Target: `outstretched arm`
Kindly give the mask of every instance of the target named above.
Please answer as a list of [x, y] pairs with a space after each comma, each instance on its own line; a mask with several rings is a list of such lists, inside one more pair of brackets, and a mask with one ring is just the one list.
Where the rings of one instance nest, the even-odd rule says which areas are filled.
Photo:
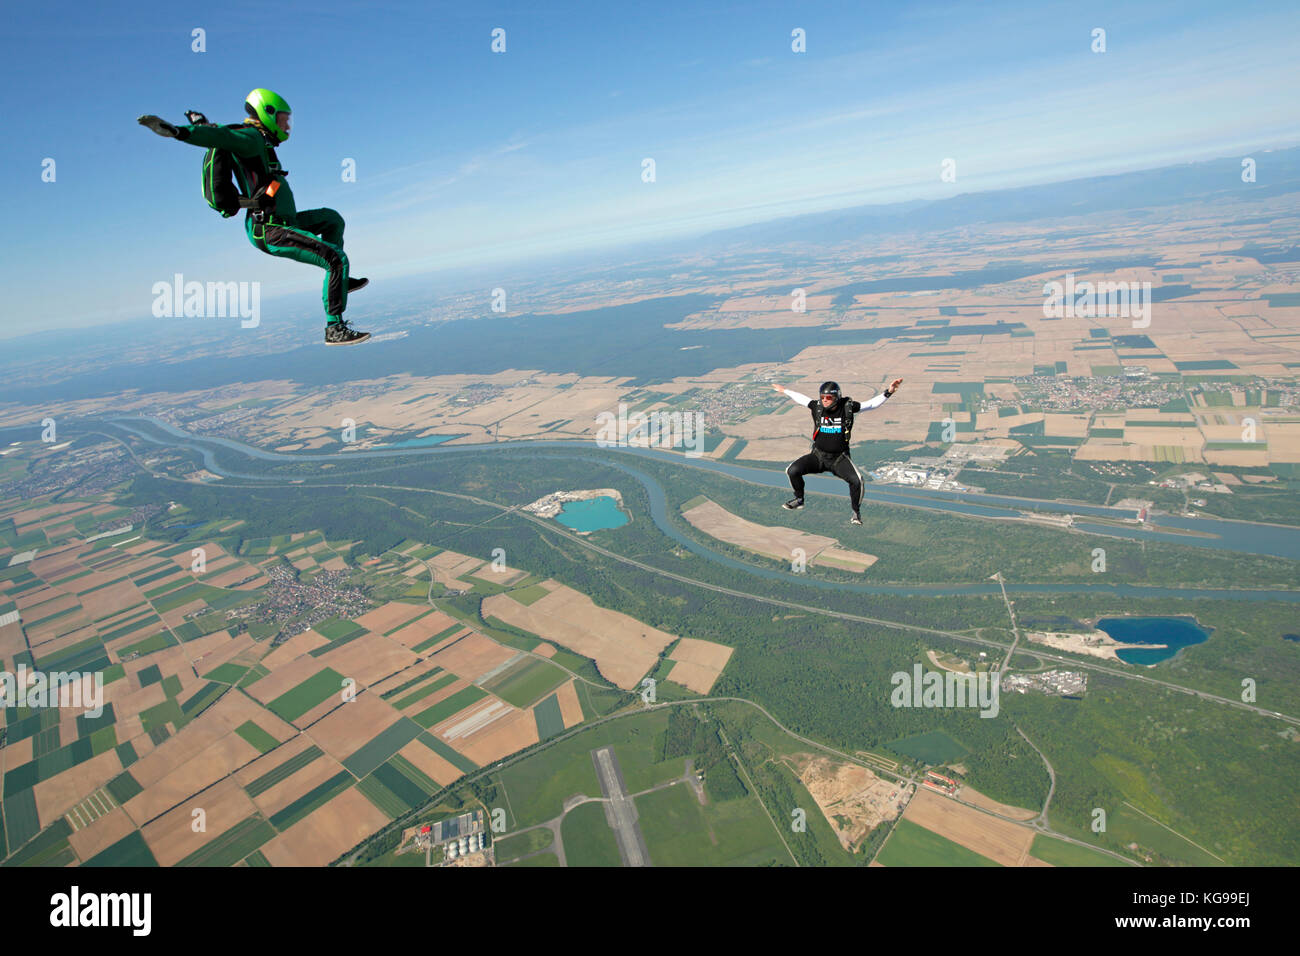
[[258, 155], [260, 133], [253, 127], [234, 129], [210, 125], [174, 125], [156, 116], [146, 115], [138, 118], [138, 123], [161, 136], [173, 138], [205, 148], [214, 147], [228, 150], [243, 159]]
[[893, 381], [884, 391], [865, 402], [859, 403], [859, 410], [867, 410], [876, 408], [881, 405], [896, 392], [903, 380], [899, 378]]
[[784, 394], [796, 403], [806, 407], [812, 400], [807, 396], [779, 384], [773, 384], [774, 389]]

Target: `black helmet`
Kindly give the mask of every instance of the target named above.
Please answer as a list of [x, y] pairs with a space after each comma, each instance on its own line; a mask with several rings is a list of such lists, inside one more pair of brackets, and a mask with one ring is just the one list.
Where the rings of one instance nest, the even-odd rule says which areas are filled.
[[834, 395], [837, 399], [840, 395], [840, 388], [837, 382], [831, 381], [826, 381], [821, 386], [819, 390], [819, 395]]

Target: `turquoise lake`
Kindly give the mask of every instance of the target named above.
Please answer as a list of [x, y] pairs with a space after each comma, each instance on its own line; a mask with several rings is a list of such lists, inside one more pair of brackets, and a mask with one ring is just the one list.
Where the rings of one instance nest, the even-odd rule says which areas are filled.
[[1142, 665], [1154, 664], [1172, 657], [1180, 648], [1204, 642], [1208, 639], [1210, 631], [1199, 627], [1191, 617], [1125, 617], [1121, 618], [1101, 618], [1096, 626], [1117, 641], [1124, 643], [1152, 643], [1169, 645], [1163, 649], [1145, 649], [1117, 650], [1117, 657], [1127, 663]]
[[615, 500], [607, 495], [599, 498], [566, 503], [556, 520], [574, 530], [585, 532], [615, 528], [628, 523], [628, 517], [619, 509]]

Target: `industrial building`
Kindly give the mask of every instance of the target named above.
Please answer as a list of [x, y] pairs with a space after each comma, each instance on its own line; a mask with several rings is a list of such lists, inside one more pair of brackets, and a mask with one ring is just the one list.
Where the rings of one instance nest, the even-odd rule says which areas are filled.
[[485, 849], [486, 841], [483, 811], [480, 809], [422, 826], [416, 837], [417, 846], [426, 847], [443, 846], [445, 860], [449, 861]]

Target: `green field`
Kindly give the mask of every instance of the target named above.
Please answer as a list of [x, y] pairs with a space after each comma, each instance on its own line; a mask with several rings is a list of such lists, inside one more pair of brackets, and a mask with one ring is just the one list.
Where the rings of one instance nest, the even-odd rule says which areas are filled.
[[186, 719], [191, 719], [199, 714], [208, 706], [230, 689], [230, 685], [219, 682], [211, 681], [181, 704], [181, 710]]
[[359, 778], [364, 777], [381, 765], [422, 732], [421, 726], [408, 718], [402, 718], [381, 732], [343, 761], [343, 765], [355, 776]]
[[504, 645], [527, 651], [532, 651], [543, 642], [539, 637], [509, 624], [493, 616], [489, 616], [480, 623], [475, 623], [474, 627]]
[[422, 653], [426, 650], [433, 647], [454, 633], [462, 629], [466, 626], [460, 621], [417, 644], [411, 648], [414, 653]]
[[593, 866], [616, 867], [622, 865], [614, 832], [607, 823], [603, 803], [593, 802], [579, 806], [567, 814], [562, 823], [561, 836], [568, 866]]
[[[303, 751], [249, 782], [244, 788], [249, 797], [256, 797], [312, 762], [324, 753], [314, 744]], [[112, 793], [112, 782], [109, 787]]]
[[960, 759], [968, 753], [967, 749], [942, 730], [935, 730], [889, 742], [885, 746], [892, 750], [932, 766], [936, 766]]
[[8, 847], [13, 849], [21, 846], [40, 832], [40, 822], [33, 789], [28, 788], [12, 796], [5, 797], [3, 804], [4, 821]]
[[426, 863], [426, 852], [423, 850], [402, 852], [400, 855], [393, 852], [386, 853], [379, 857], [361, 864], [365, 867], [424, 867]]
[[91, 738], [81, 738], [7, 771], [4, 777], [4, 798], [8, 799], [22, 790], [32, 787], [92, 758], [95, 754]]
[[435, 675], [434, 679], [424, 686], [394, 702], [393, 706], [397, 709], [401, 710], [450, 685], [459, 679], [457, 675], [449, 673], [444, 673], [439, 676]]
[[548, 661], [529, 657], [484, 684], [485, 688], [509, 703], [521, 709], [527, 708], [568, 679], [568, 675], [561, 669]]
[[161, 681], [164, 677], [161, 673], [159, 665], [155, 664], [140, 670], [136, 675], [142, 688]]
[[498, 777], [508, 794], [513, 828], [520, 828], [544, 822], [562, 814], [564, 800], [573, 795], [582, 794], [592, 797], [601, 797], [599, 781], [586, 747], [581, 743], [566, 741], [536, 756], [524, 760], [502, 771]]
[[220, 681], [225, 683], [234, 684], [248, 671], [250, 665], [242, 665], [231, 662], [226, 662], [204, 675], [205, 679], [212, 681]]
[[270, 672], [260, 664], [254, 664], [248, 671], [237, 683], [236, 686], [241, 689], [246, 688], [262, 678], [268, 675]]
[[158, 866], [157, 861], [148, 847], [140, 831], [136, 830], [86, 861], [83, 865], [87, 867], [119, 867]]
[[340, 772], [280, 810], [270, 818], [271, 824], [278, 830], [283, 831], [306, 816], [354, 783], [354, 778], [344, 770]]
[[396, 765], [387, 762], [359, 783], [358, 789], [380, 809], [391, 818], [395, 818], [428, 802], [431, 791], [427, 791]]
[[552, 694], [535, 707], [534, 716], [538, 732], [539, 740], [544, 740], [563, 732], [564, 728], [563, 719], [557, 695]]
[[1095, 866], [1110, 867], [1120, 867], [1129, 865], [1108, 855], [1042, 834], [1036, 834], [1030, 852], [1033, 857], [1056, 866], [1091, 867]]
[[128, 646], [116, 650], [119, 660], [123, 660], [132, 655], [141, 656], [161, 650], [179, 643], [169, 632], [164, 631]]
[[884, 847], [877, 857], [877, 861], [887, 867], [948, 866], [967, 866], [990, 867], [999, 866], [995, 862], [905, 819], [900, 819], [896, 824]]
[[413, 719], [422, 727], [429, 728], [449, 718], [487, 695], [481, 688], [471, 685], [459, 691], [440, 702], [416, 715]]
[[283, 719], [292, 722], [317, 706], [336, 693], [341, 693], [344, 680], [343, 676], [331, 668], [327, 667], [269, 703], [267, 707]]
[[153, 605], [156, 611], [161, 614], [169, 612], [195, 600], [201, 600], [214, 610], [221, 610], [258, 596], [262, 593], [255, 591], [244, 592], [227, 590], [195, 582], [153, 600]]
[[104, 787], [118, 804], [124, 803], [143, 791], [143, 788], [128, 771], [123, 771], [108, 782]]
[[[653, 863], [658, 866], [725, 865], [742, 866], [793, 865], [794, 861], [756, 798], [750, 797], [702, 806], [689, 786], [681, 784], [637, 797], [635, 801], [639, 816], [639, 824]], [[796, 839], [807, 834], [790, 834], [786, 839]]]
[[383, 691], [380, 696], [385, 700], [389, 700], [408, 690], [445, 672], [440, 668], [435, 666], [400, 684]]
[[276, 832], [260, 814], [249, 817], [179, 861], [176, 865], [182, 866], [228, 867], [236, 863], [276, 836]]
[[363, 628], [349, 620], [332, 618], [314, 625], [312, 629], [333, 642], [357, 634], [365, 632]]
[[1122, 806], [1108, 815], [1107, 825], [1109, 837], [1123, 845], [1133, 842], [1153, 850], [1170, 859], [1196, 866], [1224, 866], [1223, 862], [1203, 851], [1184, 838], [1126, 806]]
[[236, 728], [236, 733], [257, 749], [261, 753], [266, 753], [278, 746], [278, 742], [275, 737], [250, 720]]
[[392, 820], [400, 816], [409, 810], [410, 806], [386, 787], [373, 776], [369, 776], [358, 783], [357, 788], [371, 803]]
[[522, 605], [530, 605], [536, 601], [550, 593], [550, 591], [539, 584], [534, 584], [513, 590], [509, 592], [509, 597], [513, 600]]
[[554, 843], [554, 836], [550, 828], [539, 828], [515, 835], [497, 839], [493, 845], [497, 862], [506, 862], [549, 847]]
[[553, 853], [541, 853], [523, 860], [518, 860], [501, 865], [512, 867], [559, 867], [559, 858]]
[[396, 756], [391, 760], [377, 768], [372, 775], [406, 804], [408, 808], [414, 809], [427, 803], [431, 794], [441, 788], [429, 778], [402, 758]]
[[65, 817], [60, 817], [50, 826], [16, 852], [6, 861], [5, 866], [61, 866], [75, 859], [66, 839], [73, 830]]

